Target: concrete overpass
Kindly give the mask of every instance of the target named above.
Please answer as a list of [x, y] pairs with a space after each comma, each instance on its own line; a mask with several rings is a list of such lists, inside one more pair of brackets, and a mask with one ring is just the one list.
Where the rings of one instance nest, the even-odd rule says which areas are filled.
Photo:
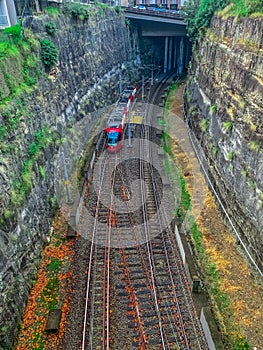
[[164, 73], [173, 69], [177, 70], [178, 76], [182, 75], [183, 71], [188, 65], [190, 54], [190, 44], [186, 34], [186, 24], [181, 16], [174, 12], [169, 11], [163, 12], [144, 9], [143, 10], [131, 8], [127, 8], [125, 11], [125, 17], [132, 21], [133, 24], [137, 27], [141, 37], [151, 39], [154, 41], [154, 38], [158, 39], [160, 43], [159, 48], [162, 52], [163, 60], [162, 58], [163, 69]]

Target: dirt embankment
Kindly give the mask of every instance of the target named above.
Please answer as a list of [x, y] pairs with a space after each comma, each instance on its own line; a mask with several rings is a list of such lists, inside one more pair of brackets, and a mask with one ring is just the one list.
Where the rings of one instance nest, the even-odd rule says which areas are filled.
[[[210, 263], [214, 264], [215, 268], [218, 272], [219, 280], [219, 287], [222, 293], [226, 294], [230, 302], [228, 309], [233, 317], [229, 318], [229, 312], [222, 312], [215, 315], [221, 325], [223, 334], [227, 334], [230, 339], [240, 339], [239, 349], [247, 349], [244, 339], [246, 339], [251, 348], [257, 350], [263, 349], [263, 306], [262, 287], [255, 277], [256, 274], [251, 272], [245, 257], [236, 243], [236, 239], [224, 223], [219, 210], [216, 205], [213, 195], [208, 188], [203, 174], [200, 170], [200, 167], [193, 150], [189, 150], [185, 151], [184, 143], [188, 137], [186, 127], [182, 122], [184, 118], [183, 109], [183, 94], [184, 84], [181, 84], [174, 94], [168, 122], [168, 126], [177, 128], [172, 146], [174, 154], [176, 158], [176, 162], [180, 167], [184, 175], [188, 190], [191, 194], [192, 198], [192, 211], [199, 229], [202, 233], [202, 244], [209, 259]], [[180, 132], [175, 124], [174, 120], [178, 121]]]

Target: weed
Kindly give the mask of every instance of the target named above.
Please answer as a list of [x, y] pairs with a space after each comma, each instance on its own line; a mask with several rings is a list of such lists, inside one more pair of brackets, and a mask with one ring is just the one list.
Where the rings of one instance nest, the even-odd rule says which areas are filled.
[[35, 142], [33, 142], [29, 147], [29, 155], [31, 156], [35, 156], [39, 151], [39, 147], [37, 143]]
[[203, 252], [204, 250], [202, 246], [202, 240], [201, 242], [202, 237], [202, 233], [198, 228], [196, 223], [194, 222], [190, 229], [190, 232], [192, 236], [195, 243], [195, 246], [198, 252]]
[[215, 113], [217, 110], [217, 106], [216, 105], [212, 105], [210, 108], [210, 112], [213, 113]]
[[260, 144], [256, 141], [250, 141], [249, 144], [248, 143], [250, 149], [256, 151], [258, 151], [260, 148]]
[[58, 207], [57, 199], [55, 195], [51, 195], [49, 199], [49, 202], [51, 206], [54, 210]]
[[58, 272], [60, 268], [62, 263], [61, 260], [57, 259], [58, 258], [53, 258], [47, 267], [48, 271], [53, 272]]
[[53, 17], [55, 17], [62, 11], [58, 8], [52, 7], [53, 6], [49, 6], [45, 8], [45, 12]]
[[77, 3], [66, 3], [64, 6], [64, 11], [73, 17], [80, 18], [78, 19], [84, 20], [88, 19], [90, 14], [90, 8], [87, 6]]
[[250, 127], [251, 131], [256, 131], [257, 129], [257, 125], [251, 122]]
[[202, 119], [199, 124], [202, 132], [205, 133], [208, 129], [209, 125], [209, 121], [206, 119]]
[[250, 348], [249, 344], [247, 342], [242, 336], [238, 336], [236, 340], [233, 348], [231, 349], [236, 350], [249, 350]]
[[116, 12], [117, 13], [123, 12], [124, 11], [122, 7], [117, 5], [117, 6], [114, 7], [114, 9]]
[[46, 286], [42, 292], [43, 295], [46, 296], [51, 296], [49, 295], [57, 291], [59, 286], [59, 281], [57, 276], [50, 278]]
[[223, 123], [223, 127], [226, 131], [230, 131], [231, 130], [233, 125], [232, 121], [228, 121]]
[[22, 55], [26, 56], [30, 55], [31, 51], [31, 48], [29, 43], [25, 41], [21, 41], [19, 44], [19, 48]]
[[247, 177], [248, 175], [248, 171], [246, 169], [242, 169], [244, 170], [241, 170], [241, 174], [243, 177]]
[[230, 161], [232, 160], [235, 154], [235, 152], [233, 151], [232, 151], [228, 152], [228, 154], [226, 155], [226, 159]]
[[217, 147], [213, 145], [212, 148], [212, 153], [215, 157], [217, 155], [218, 151], [218, 147]]
[[46, 171], [45, 167], [39, 166], [39, 172], [42, 178], [45, 179], [46, 177]]
[[7, 133], [7, 129], [5, 125], [1, 124], [0, 125], [0, 143], [6, 135]]

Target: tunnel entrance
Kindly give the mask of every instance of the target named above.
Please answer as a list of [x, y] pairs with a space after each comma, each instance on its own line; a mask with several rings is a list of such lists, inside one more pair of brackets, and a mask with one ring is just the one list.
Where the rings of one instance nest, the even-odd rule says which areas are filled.
[[166, 36], [164, 37], [161, 36], [157, 37], [141, 37], [139, 41], [140, 48], [140, 52], [142, 60], [143, 65], [151, 65], [158, 66], [163, 73], [168, 72], [172, 70], [176, 72], [178, 76], [182, 76], [183, 72], [187, 69], [190, 58], [191, 52], [191, 46], [187, 37], [179, 36]]

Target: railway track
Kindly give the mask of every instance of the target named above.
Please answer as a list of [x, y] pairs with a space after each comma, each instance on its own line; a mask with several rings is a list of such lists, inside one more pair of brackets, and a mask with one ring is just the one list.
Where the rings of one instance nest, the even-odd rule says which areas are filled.
[[[193, 303], [190, 289], [169, 220], [164, 209], [161, 205], [163, 184], [152, 164], [153, 151], [145, 140], [154, 141], [155, 133], [148, 124], [151, 113], [150, 106], [144, 115], [144, 123], [136, 127], [134, 136], [140, 139], [138, 147], [124, 149], [117, 154], [111, 155], [104, 153], [100, 158], [100, 177], [96, 179], [96, 188], [89, 189], [89, 193], [85, 198], [82, 209], [91, 211], [94, 218], [91, 226], [87, 225], [87, 229], [92, 232], [90, 246], [88, 252], [86, 294], [81, 350], [94, 349], [181, 349], [204, 350], [208, 349]], [[159, 85], [150, 95], [154, 103], [163, 87]], [[132, 186], [135, 179], [140, 180], [137, 187]], [[80, 220], [81, 225], [87, 224]], [[130, 158], [128, 162], [127, 152]]]

